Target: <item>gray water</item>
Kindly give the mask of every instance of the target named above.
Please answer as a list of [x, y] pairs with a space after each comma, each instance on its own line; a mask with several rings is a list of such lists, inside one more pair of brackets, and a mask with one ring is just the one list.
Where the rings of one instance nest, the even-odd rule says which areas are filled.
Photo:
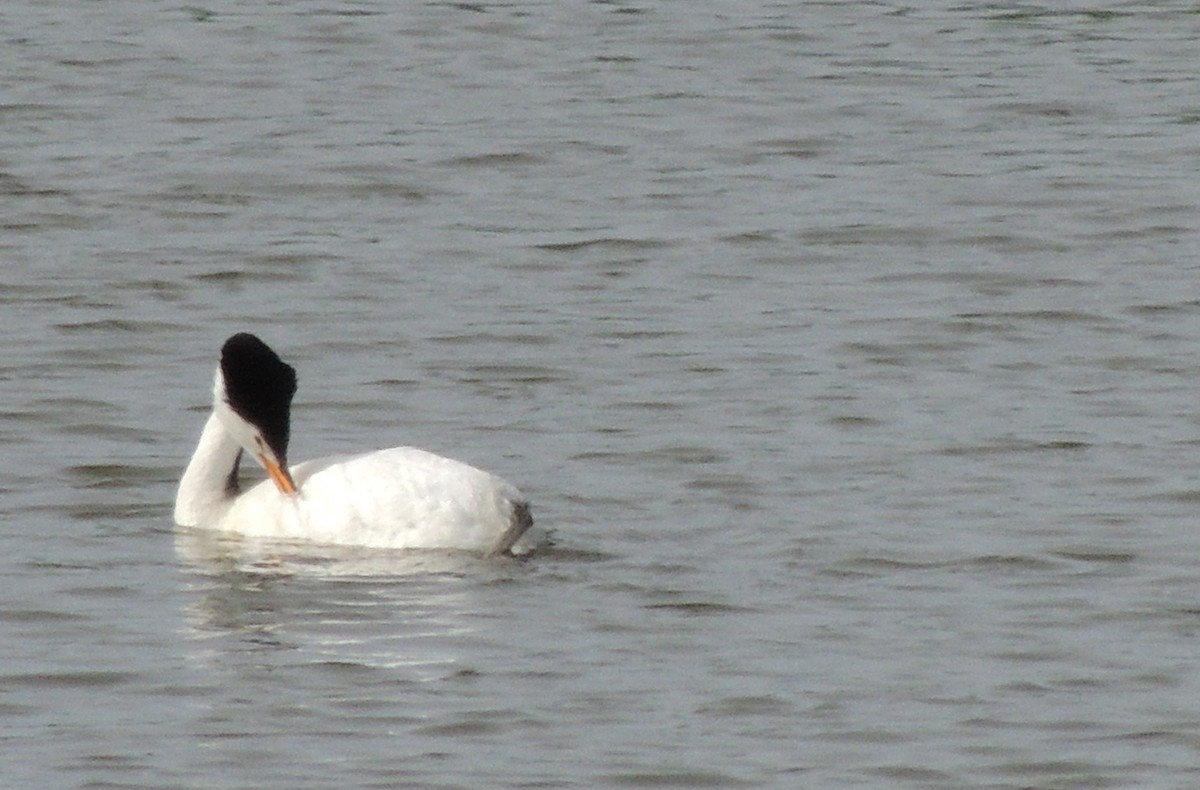
[[[604, 3], [110, 2], [7, 4], [0, 12], [0, 252], [2, 439], [0, 561], [0, 787], [410, 787], [1185, 787], [1200, 781], [1200, 608], [1199, 455], [1200, 16], [1192, 3]], [[173, 487], [202, 427], [219, 343], [239, 329], [258, 332], [300, 370], [292, 458], [399, 444], [423, 446], [498, 472], [523, 488], [556, 542], [526, 561], [234, 543], [172, 527]]]

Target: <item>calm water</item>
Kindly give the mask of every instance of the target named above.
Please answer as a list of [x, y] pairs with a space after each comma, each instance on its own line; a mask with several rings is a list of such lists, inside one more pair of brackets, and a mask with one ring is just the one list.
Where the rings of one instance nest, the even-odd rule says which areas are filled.
[[[1199, 360], [1200, 16], [1188, 2], [1070, 4], [654, 3], [113, 2], [10, 4], [0, 11], [0, 253], [3, 531], [0, 540], [0, 787], [405, 787], [1185, 787], [1200, 779]], [[524, 562], [229, 543], [171, 526], [173, 488], [201, 427], [219, 343], [243, 328], [259, 333], [300, 369], [293, 457], [413, 443], [495, 470], [524, 488], [557, 544]]]

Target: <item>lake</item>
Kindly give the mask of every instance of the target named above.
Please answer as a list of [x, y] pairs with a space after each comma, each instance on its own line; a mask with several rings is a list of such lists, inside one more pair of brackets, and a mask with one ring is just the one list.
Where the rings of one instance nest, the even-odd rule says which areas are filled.
[[[1197, 530], [1200, 366], [1200, 178], [1200, 17], [1193, 4], [512, 2], [312, 2], [16, 4], [0, 12], [0, 219], [3, 536], [0, 540], [0, 786], [17, 788], [1182, 787], [1196, 783], [1200, 761], [1200, 534]], [[396, 445], [421, 446], [496, 472], [522, 488], [554, 542], [524, 560], [237, 541], [172, 525], [174, 490], [205, 420], [220, 343], [238, 330], [258, 333], [299, 370], [291, 459]]]

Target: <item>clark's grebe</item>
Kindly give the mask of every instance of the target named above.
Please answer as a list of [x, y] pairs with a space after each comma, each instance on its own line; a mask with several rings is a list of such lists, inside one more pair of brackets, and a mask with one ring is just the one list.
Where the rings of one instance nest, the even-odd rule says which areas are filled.
[[[414, 448], [399, 447], [353, 456], [331, 457], [288, 466], [287, 453], [290, 431], [290, 405], [296, 389], [296, 371], [255, 335], [239, 332], [224, 343], [215, 376], [213, 409], [179, 486], [174, 513], [178, 525], [214, 528], [245, 535], [384, 548], [441, 548], [470, 550], [490, 554], [528, 550], [521, 539], [532, 523], [528, 501], [514, 485], [469, 465]], [[269, 479], [242, 491], [237, 468], [246, 451], [266, 469]]]

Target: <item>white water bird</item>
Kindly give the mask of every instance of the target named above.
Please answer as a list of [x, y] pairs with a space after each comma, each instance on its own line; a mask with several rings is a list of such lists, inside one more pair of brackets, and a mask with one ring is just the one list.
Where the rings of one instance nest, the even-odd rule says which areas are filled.
[[[242, 535], [381, 548], [429, 548], [470, 550], [486, 554], [521, 553], [531, 548], [522, 538], [532, 523], [528, 500], [509, 482], [464, 463], [406, 446], [349, 456], [329, 457], [288, 466], [287, 453], [290, 431], [290, 406], [297, 387], [295, 370], [254, 334], [238, 333], [224, 343], [215, 376], [213, 408], [191, 460], [180, 481], [174, 513], [178, 525], [212, 528]], [[239, 481], [239, 462], [247, 452], [266, 469], [269, 479], [243, 491]]]

